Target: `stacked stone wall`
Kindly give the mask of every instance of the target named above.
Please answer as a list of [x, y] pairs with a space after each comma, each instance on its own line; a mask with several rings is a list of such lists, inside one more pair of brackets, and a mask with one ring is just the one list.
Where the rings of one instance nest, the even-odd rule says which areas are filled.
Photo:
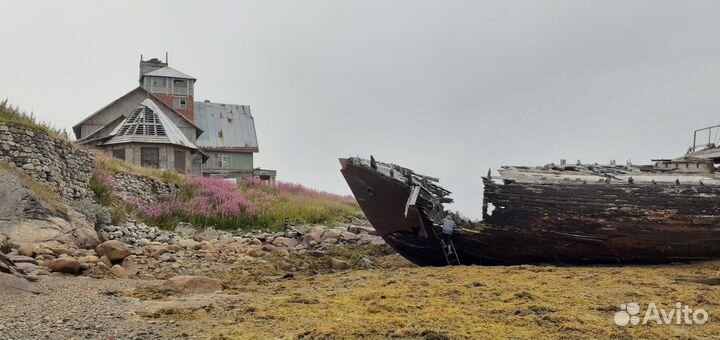
[[51, 188], [62, 197], [68, 200], [84, 198], [93, 195], [89, 188], [89, 184], [95, 165], [94, 157], [89, 152], [79, 149], [70, 142], [52, 137], [46, 133], [38, 130], [12, 124], [0, 123], [0, 160], [7, 162], [39, 182]]

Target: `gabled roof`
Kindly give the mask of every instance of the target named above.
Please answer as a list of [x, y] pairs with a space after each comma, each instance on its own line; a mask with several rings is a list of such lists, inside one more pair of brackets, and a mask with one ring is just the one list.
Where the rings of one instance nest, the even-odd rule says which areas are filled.
[[168, 66], [165, 66], [160, 68], [144, 74], [141, 76], [154, 76], [161, 77], [180, 78], [184, 79], [197, 80], [193, 77]]
[[252, 118], [250, 107], [246, 105], [226, 104], [206, 102], [195, 102], [195, 120], [197, 125], [205, 131], [196, 141], [197, 146], [201, 149], [207, 150], [249, 152], [257, 152], [259, 151], [253, 116]]
[[[157, 104], [160, 107], [169, 115], [173, 114], [176, 115], [187, 122], [196, 129], [196, 138], [202, 134], [203, 130], [198, 127], [194, 122], [188, 119], [183, 115], [164, 103], [156, 96], [141, 87], [137, 87], [129, 92], [113, 101], [87, 117], [73, 127], [73, 131], [76, 137], [79, 141], [81, 140], [80, 135], [81, 131], [80, 127], [89, 120], [116, 104], [127, 97], [140, 94], [145, 98], [152, 98]], [[123, 113], [118, 113], [116, 117], [113, 117], [113, 121], [122, 115], [126, 116], [130, 112], [121, 112]], [[139, 98], [137, 102], [138, 105], [141, 100]], [[94, 135], [99, 131], [96, 131], [91, 134]], [[89, 135], [85, 139], [91, 136]]]
[[198, 149], [166, 115], [153, 99], [149, 98], [143, 101], [123, 122], [115, 127], [108, 135], [109, 139], [99, 145], [106, 145], [136, 142], [171, 144], [179, 145], [193, 149]]

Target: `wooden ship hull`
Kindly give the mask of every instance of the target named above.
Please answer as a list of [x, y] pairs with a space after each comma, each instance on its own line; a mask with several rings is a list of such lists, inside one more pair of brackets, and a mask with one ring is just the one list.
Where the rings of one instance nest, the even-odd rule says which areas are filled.
[[417, 174], [411, 170], [396, 165], [376, 162], [371, 156], [370, 160], [355, 158], [340, 159], [343, 175], [366, 216], [379, 235], [400, 254], [416, 264], [424, 266], [441, 266], [451, 264], [469, 264], [492, 265], [546, 263], [585, 264], [602, 263], [659, 263], [702, 260], [720, 257], [720, 178], [715, 178], [713, 160], [689, 157], [673, 160], [659, 160], [652, 166], [549, 165], [544, 167], [503, 167], [500, 178], [484, 177], [483, 219], [479, 222], [466, 221], [455, 215], [458, 226], [450, 238], [454, 251], [447, 251], [448, 239], [441, 236], [442, 218], [447, 214], [442, 205], [453, 201], [447, 197], [451, 193], [437, 185], [437, 179]]

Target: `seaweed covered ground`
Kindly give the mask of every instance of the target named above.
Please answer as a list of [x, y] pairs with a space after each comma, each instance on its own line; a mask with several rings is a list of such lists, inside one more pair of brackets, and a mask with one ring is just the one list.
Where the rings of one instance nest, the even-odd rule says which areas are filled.
[[[356, 249], [336, 250], [331, 256], [345, 259], [354, 266], [346, 270], [333, 270], [320, 258], [306, 270], [294, 270], [296, 263], [308, 259], [289, 257], [268, 258], [267, 266], [241, 268], [216, 275], [227, 283], [224, 292], [198, 296], [172, 296], [153, 286], [133, 290], [127, 297], [143, 302], [145, 309], [140, 315], [149, 322], [172, 325], [177, 337], [214, 339], [720, 339], [720, 262], [710, 262], [648, 266], [595, 266], [591, 267], [523, 266], [486, 267], [470, 266], [435, 268], [415, 267], [396, 254]], [[678, 302], [692, 310], [704, 309], [709, 317], [704, 324], [692, 324], [692, 312], [687, 320], [675, 309]], [[650, 303], [655, 304], [659, 313], [673, 313], [668, 325], [655, 322], [641, 323]], [[634, 315], [619, 313], [619, 321], [624, 315], [637, 324], [619, 326], [614, 322], [621, 305], [628, 306], [638, 303], [640, 310]], [[363, 266], [361, 259], [372, 258], [373, 267]]]

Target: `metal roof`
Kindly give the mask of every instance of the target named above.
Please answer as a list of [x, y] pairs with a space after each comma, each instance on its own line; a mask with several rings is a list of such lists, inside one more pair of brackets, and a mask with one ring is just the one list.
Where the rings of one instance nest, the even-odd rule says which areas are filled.
[[80, 122], [73, 126], [73, 131], [78, 139], [79, 140], [83, 140], [80, 137], [81, 126], [85, 123], [106, 110], [114, 110], [113, 119], [115, 119], [123, 114], [126, 118], [130, 110], [134, 109], [136, 105], [146, 98], [152, 98], [157, 100], [160, 104], [159, 106], [163, 107], [176, 115], [190, 124], [196, 129], [196, 137], [204, 132], [197, 125], [182, 114], [173, 109], [172, 107], [162, 102], [158, 97], [141, 87], [136, 87], [136, 88], [122, 96], [85, 118]]
[[112, 137], [102, 144], [105, 145], [135, 142], [155, 143], [172, 144], [179, 145], [193, 149], [198, 149], [166, 115], [152, 99], [147, 98], [120, 124], [108, 135]]
[[153, 76], [162, 77], [179, 78], [195, 80], [197, 79], [193, 77], [168, 66], [165, 66], [160, 68], [144, 74], [141, 76]]
[[208, 150], [258, 152], [258, 145], [254, 122], [249, 106], [245, 105], [228, 104], [214, 103], [206, 101], [204, 102], [195, 102], [195, 124], [205, 132], [198, 137], [196, 143], [199, 148]]

